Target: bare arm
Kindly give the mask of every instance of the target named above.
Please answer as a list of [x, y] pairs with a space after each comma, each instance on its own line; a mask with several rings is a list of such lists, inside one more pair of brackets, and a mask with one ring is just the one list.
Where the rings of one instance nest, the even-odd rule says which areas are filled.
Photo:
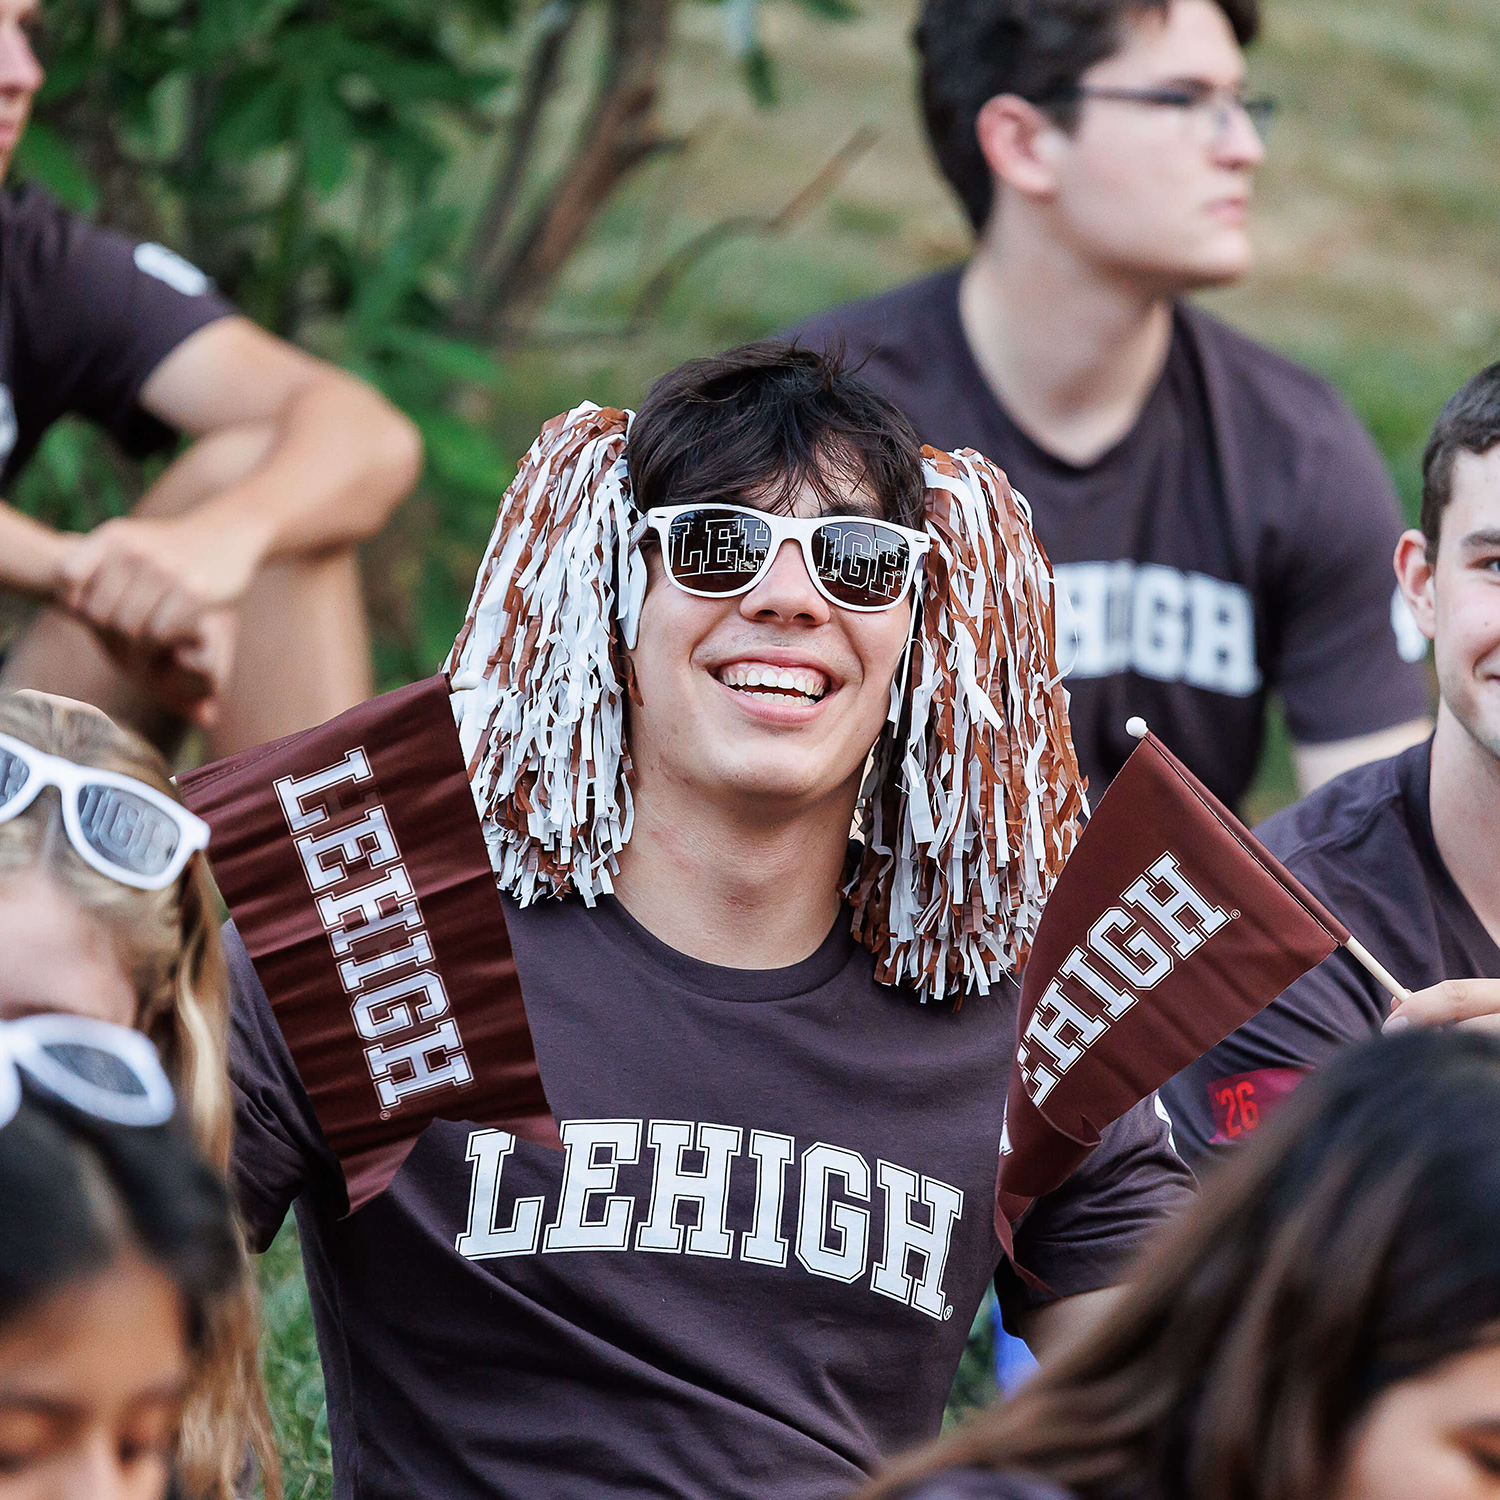
[[1390, 757], [1425, 739], [1432, 733], [1433, 725], [1428, 718], [1413, 720], [1381, 731], [1322, 744], [1294, 744], [1292, 748], [1293, 767], [1299, 792], [1304, 795], [1343, 772], [1373, 761]]
[[1039, 1361], [1046, 1360], [1071, 1347], [1093, 1332], [1124, 1296], [1124, 1287], [1109, 1287], [1064, 1298], [1036, 1309], [1026, 1315], [1021, 1335]]
[[267, 334], [240, 317], [210, 323], [186, 339], [163, 360], [141, 388], [141, 405], [165, 422], [200, 439], [144, 497], [136, 513], [70, 540], [59, 567], [56, 600], [95, 629], [119, 661], [136, 675], [169, 652], [211, 696], [229, 679], [235, 636], [228, 614], [265, 562], [342, 550], [377, 532], [418, 475], [421, 448], [414, 426], [369, 386]]
[[349, 546], [376, 534], [416, 480], [421, 460], [420, 442], [412, 423], [363, 382], [276, 339], [243, 318], [227, 318], [200, 329], [165, 358], [142, 387], [140, 404], [169, 425], [198, 437], [228, 429], [271, 424], [276, 439], [261, 466], [208, 501], [193, 514], [206, 526], [218, 525], [259, 539], [262, 560]]
[[63, 560], [75, 539], [62, 535], [0, 501], [0, 586], [36, 599], [45, 600], [51, 598], [58, 584]]

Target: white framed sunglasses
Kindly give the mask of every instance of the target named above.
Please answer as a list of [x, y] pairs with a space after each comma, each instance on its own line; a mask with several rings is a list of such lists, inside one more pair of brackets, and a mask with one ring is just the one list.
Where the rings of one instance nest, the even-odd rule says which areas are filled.
[[888, 610], [906, 599], [931, 541], [925, 533], [890, 522], [859, 516], [792, 517], [732, 504], [689, 504], [654, 508], [643, 517], [643, 527], [657, 535], [668, 579], [681, 590], [697, 597], [726, 598], [747, 593], [765, 577], [785, 540], [797, 541], [814, 587], [833, 605], [860, 613]]
[[174, 1114], [175, 1098], [154, 1046], [143, 1034], [111, 1023], [71, 1014], [40, 1014], [0, 1023], [0, 1129], [11, 1121], [21, 1105], [23, 1071], [45, 1090], [80, 1111], [114, 1124], [143, 1127], [162, 1125]]
[[132, 777], [80, 765], [42, 751], [8, 735], [0, 734], [0, 823], [11, 820], [27, 809], [45, 786], [57, 787], [61, 795], [64, 829], [74, 849], [92, 868], [125, 884], [144, 890], [162, 889], [176, 880], [192, 855], [208, 845], [210, 830], [205, 822], [166, 795]]

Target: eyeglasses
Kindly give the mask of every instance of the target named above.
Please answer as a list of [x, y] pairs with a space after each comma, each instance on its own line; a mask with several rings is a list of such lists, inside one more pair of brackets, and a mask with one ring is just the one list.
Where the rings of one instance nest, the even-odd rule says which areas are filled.
[[27, 1073], [36, 1083], [77, 1110], [114, 1124], [143, 1127], [161, 1125], [171, 1118], [175, 1107], [174, 1095], [154, 1047], [146, 1037], [127, 1028], [91, 1018], [62, 1014], [43, 1014], [0, 1023], [0, 1128], [12, 1121], [22, 1100], [21, 1071]]
[[21, 740], [0, 733], [0, 824], [22, 814], [45, 786], [56, 786], [61, 793], [64, 829], [76, 852], [96, 870], [134, 888], [149, 890], [161, 889], [174, 882], [192, 855], [208, 845], [209, 825], [166, 795], [132, 777], [88, 767], [40, 751]]
[[1264, 135], [1276, 112], [1278, 102], [1267, 96], [1246, 96], [1240, 90], [1199, 83], [1153, 88], [1097, 87], [1074, 84], [1048, 90], [1033, 101], [1039, 105], [1087, 100], [1116, 101], [1181, 111], [1185, 117], [1199, 122], [1205, 144], [1219, 144], [1227, 137], [1237, 116], [1246, 116], [1258, 135]]
[[854, 517], [795, 518], [735, 505], [684, 505], [651, 509], [644, 518], [644, 527], [654, 532], [660, 542], [667, 575], [676, 587], [696, 597], [725, 598], [747, 593], [767, 575], [783, 541], [796, 540], [814, 586], [831, 604], [860, 613], [891, 609], [909, 594], [918, 566], [931, 544], [925, 533], [884, 521]]

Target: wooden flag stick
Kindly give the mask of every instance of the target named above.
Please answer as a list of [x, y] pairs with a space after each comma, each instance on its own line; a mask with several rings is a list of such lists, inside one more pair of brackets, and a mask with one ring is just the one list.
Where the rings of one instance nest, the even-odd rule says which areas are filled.
[[1397, 1000], [1403, 1002], [1410, 998], [1411, 992], [1400, 984], [1390, 973], [1358, 940], [1351, 935], [1344, 945], [1352, 956]]

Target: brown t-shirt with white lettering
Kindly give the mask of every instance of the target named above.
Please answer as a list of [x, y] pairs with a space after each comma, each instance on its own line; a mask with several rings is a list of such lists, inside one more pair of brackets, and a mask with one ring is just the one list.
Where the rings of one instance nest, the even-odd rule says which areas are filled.
[[[387, 1190], [345, 1218], [342, 1184], [256, 975], [232, 927], [225, 930], [234, 981], [235, 1186], [253, 1243], [265, 1246], [295, 1202], [326, 1379], [337, 1496], [386, 1500], [628, 1496], [829, 1500], [847, 1495], [881, 1457], [935, 1434], [969, 1326], [1002, 1257], [993, 1227], [995, 1172], [1017, 1020], [1014, 987], [969, 996], [957, 1011], [917, 1005], [909, 992], [876, 984], [871, 955], [851, 941], [845, 915], [813, 956], [784, 970], [740, 971], [693, 961], [650, 936], [611, 898], [592, 909], [569, 899], [504, 909], [541, 1074], [567, 1151], [553, 1152], [498, 1130], [439, 1120], [427, 1128]], [[1150, 1232], [1187, 1201], [1190, 1181], [1150, 1100], [1120, 1120], [1066, 1185], [1037, 1203], [1016, 1234], [1018, 1258], [1062, 1297], [1115, 1283]], [[997, 1280], [1008, 1316], [1042, 1300], [1006, 1269]]]
[[1073, 659], [1068, 679], [1073, 740], [1096, 799], [1134, 746], [1125, 721], [1136, 714], [1224, 800], [1235, 806], [1253, 777], [1261, 746], [1267, 692], [1281, 693], [1294, 740], [1320, 744], [1384, 729], [1426, 713], [1429, 693], [1420, 660], [1426, 644], [1395, 592], [1391, 556], [1402, 525], [1395, 494], [1371, 440], [1327, 383], [1187, 304], [1177, 307], [1167, 365], [1131, 432], [1093, 463], [1077, 467], [1042, 449], [1009, 418], [974, 361], [958, 314], [958, 271], [949, 271], [868, 301], [821, 313], [794, 332], [806, 344], [843, 343], [867, 380], [908, 414], [923, 440], [941, 448], [973, 447], [1001, 466], [1032, 507], [1037, 530], [1076, 616], [1076, 646], [1059, 639], [1060, 660]]

